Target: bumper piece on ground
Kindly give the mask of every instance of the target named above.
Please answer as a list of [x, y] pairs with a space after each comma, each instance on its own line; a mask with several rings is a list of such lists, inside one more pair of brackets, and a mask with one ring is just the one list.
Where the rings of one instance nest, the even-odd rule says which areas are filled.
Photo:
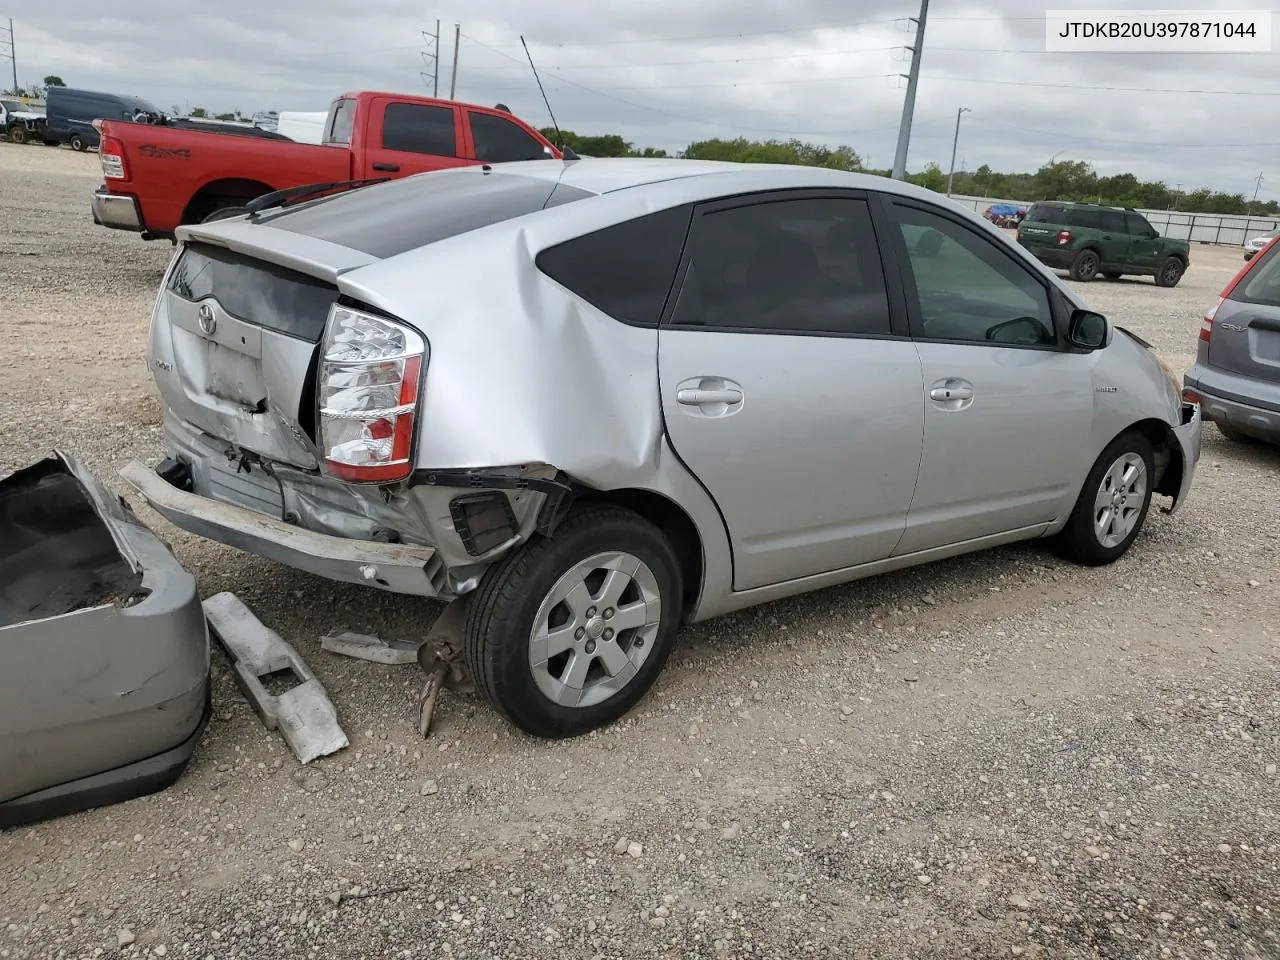
[[[234, 594], [224, 591], [204, 601], [204, 611], [213, 633], [221, 642], [234, 662], [238, 684], [268, 729], [278, 730], [302, 764], [348, 747], [348, 740], [338, 723], [336, 711], [323, 686], [297, 652], [277, 634], [262, 624]], [[269, 694], [263, 683], [263, 678], [288, 673], [298, 681], [297, 685], [278, 695]]]

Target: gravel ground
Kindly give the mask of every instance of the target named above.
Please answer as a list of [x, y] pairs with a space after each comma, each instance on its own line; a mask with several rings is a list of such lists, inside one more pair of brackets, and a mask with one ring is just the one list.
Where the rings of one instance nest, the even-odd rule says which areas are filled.
[[[333, 695], [352, 747], [303, 769], [234, 689], [224, 657], [215, 656], [215, 718], [184, 778], [161, 795], [0, 835], [0, 957], [979, 957], [1280, 957], [1280, 842], [1276, 633], [1280, 628], [1280, 450], [1231, 444], [1209, 427], [1192, 499], [1174, 518], [1154, 512], [1133, 551], [1113, 567], [1089, 571], [1062, 563], [1035, 545], [1016, 546], [833, 589], [688, 628], [655, 691], [620, 725], [573, 742], [543, 743], [514, 733], [477, 699], [446, 694], [429, 741], [415, 734], [418, 669], [353, 662], [321, 651], [318, 638], [335, 626], [406, 638], [422, 632], [436, 613], [432, 604], [322, 581], [181, 533], [141, 508], [209, 593], [231, 589], [303, 653]], [[86, 202], [98, 176], [95, 156], [0, 143], [0, 467], [5, 472], [46, 455], [52, 444], [75, 453], [123, 492], [115, 471], [130, 458], [161, 455], [158, 409], [142, 359], [149, 308], [171, 247], [93, 227]], [[1191, 360], [1200, 313], [1241, 263], [1237, 249], [1196, 247], [1189, 276], [1172, 292], [1143, 281], [1090, 284], [1089, 301], [1151, 342], [1181, 371]]]

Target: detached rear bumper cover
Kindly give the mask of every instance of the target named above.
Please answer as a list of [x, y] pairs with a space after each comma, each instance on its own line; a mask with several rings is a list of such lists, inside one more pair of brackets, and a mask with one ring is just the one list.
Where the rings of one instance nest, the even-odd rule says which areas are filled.
[[121, 474], [157, 512], [182, 529], [311, 573], [339, 581], [374, 586], [400, 593], [431, 597], [446, 596], [441, 588], [441, 563], [432, 547], [349, 539], [311, 531], [253, 511], [180, 490], [164, 480], [142, 462], [134, 460], [121, 470]]
[[1190, 490], [1197, 465], [1200, 458], [1203, 423], [1199, 404], [1182, 403], [1182, 424], [1172, 429], [1181, 452], [1183, 466], [1178, 494], [1165, 512], [1173, 515], [1185, 502]]
[[99, 187], [92, 196], [91, 206], [94, 222], [105, 227], [139, 232], [144, 229], [141, 215], [135, 197], [111, 194], [103, 187]]
[[199, 740], [209, 712], [209, 636], [194, 579], [121, 500], [69, 456], [59, 453], [0, 481], [0, 827], [14, 826], [125, 800], [165, 788], [182, 774]]

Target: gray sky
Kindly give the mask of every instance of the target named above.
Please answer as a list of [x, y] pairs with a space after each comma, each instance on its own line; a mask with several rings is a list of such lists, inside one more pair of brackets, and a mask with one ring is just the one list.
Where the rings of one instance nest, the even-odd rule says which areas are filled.
[[[441, 19], [441, 93], [447, 97], [454, 23], [462, 23], [457, 97], [486, 105], [500, 101], [540, 127], [549, 121], [518, 40], [525, 35], [561, 126], [584, 134], [618, 132], [637, 145], [679, 149], [696, 139], [795, 137], [853, 147], [877, 166], [890, 166], [905, 86], [906, 52], [919, 0], [763, 0], [637, 1], [612, 8], [589, 0], [489, 0], [485, 3], [384, 0], [374, 5], [298, 0], [223, 0], [212, 4], [155, 0], [50, 0], [14, 11], [20, 83], [57, 73], [70, 85], [145, 96], [163, 109], [200, 105], [211, 110], [323, 110], [337, 93], [358, 88], [430, 93], [424, 36]], [[1256, 174], [1265, 174], [1261, 197], [1280, 196], [1280, 167], [1268, 166], [1280, 143], [1280, 128], [1270, 122], [1280, 104], [1280, 61], [1275, 54], [1088, 54], [1044, 52], [1044, 9], [1068, 4], [1002, 0], [934, 0], [928, 19], [909, 170], [933, 161], [947, 170], [957, 107], [965, 106], [957, 165], [972, 170], [984, 162], [999, 170], [1033, 170], [1053, 156], [1090, 161], [1101, 174], [1129, 171], [1190, 190], [1202, 185], [1252, 196]], [[1201, 1], [1198, 8], [1239, 9], [1250, 4]]]

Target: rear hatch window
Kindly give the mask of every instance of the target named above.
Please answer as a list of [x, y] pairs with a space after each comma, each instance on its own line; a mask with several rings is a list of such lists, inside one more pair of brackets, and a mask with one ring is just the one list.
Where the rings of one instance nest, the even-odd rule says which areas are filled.
[[[1217, 369], [1275, 383], [1280, 383], [1280, 256], [1276, 256], [1280, 248], [1274, 245], [1261, 255], [1257, 263], [1235, 287], [1216, 313], [1207, 356], [1209, 365]], [[1260, 395], [1250, 397], [1250, 404], [1275, 409], [1280, 408]]]
[[1061, 206], [1044, 203], [1036, 203], [1031, 206], [1023, 222], [1034, 223], [1064, 223], [1065, 209]]
[[442, 171], [357, 189], [261, 219], [274, 227], [341, 245], [383, 259], [445, 239], [554, 206], [594, 196], [587, 191], [538, 178], [510, 174]]

